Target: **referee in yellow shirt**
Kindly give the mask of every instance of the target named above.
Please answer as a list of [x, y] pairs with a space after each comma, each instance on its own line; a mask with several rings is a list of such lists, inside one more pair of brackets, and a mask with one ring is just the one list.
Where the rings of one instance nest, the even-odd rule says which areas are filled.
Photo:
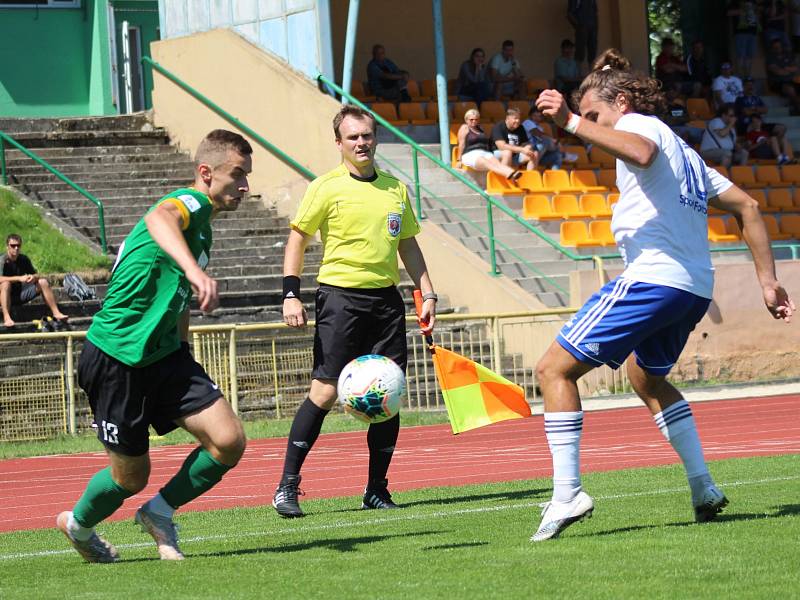
[[[301, 466], [318, 436], [324, 419], [336, 401], [338, 376], [347, 363], [362, 354], [387, 355], [405, 371], [407, 360], [405, 306], [396, 286], [399, 282], [398, 253], [414, 283], [423, 293], [422, 321], [428, 323], [426, 334], [433, 329], [437, 301], [421, 251], [414, 237], [421, 230], [411, 207], [405, 185], [392, 176], [375, 168], [376, 122], [369, 113], [355, 106], [344, 106], [333, 119], [336, 144], [342, 156], [342, 164], [311, 182], [292, 223], [284, 258], [283, 314], [286, 325], [298, 328], [306, 325], [307, 316], [299, 296], [304, 250], [319, 229], [324, 249], [316, 296], [316, 325], [313, 354], [314, 362], [310, 392], [297, 412], [290, 431], [283, 473], [273, 499], [273, 506], [282, 517], [304, 517], [298, 501]], [[398, 508], [387, 489], [387, 473], [399, 432], [398, 415], [388, 421], [370, 425], [368, 431], [369, 469], [362, 509]]]

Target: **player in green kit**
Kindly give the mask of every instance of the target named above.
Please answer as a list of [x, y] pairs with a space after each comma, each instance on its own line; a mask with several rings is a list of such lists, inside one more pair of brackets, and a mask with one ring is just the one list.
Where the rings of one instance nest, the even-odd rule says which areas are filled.
[[175, 510], [212, 488], [239, 460], [246, 448], [243, 427], [219, 389], [191, 355], [188, 348], [189, 304], [194, 290], [201, 310], [208, 312], [218, 307], [217, 283], [203, 272], [208, 264], [212, 239], [210, 222], [218, 212], [235, 210], [248, 189], [247, 175], [251, 172], [251, 146], [241, 135], [223, 130], [214, 130], [201, 141], [195, 156], [195, 182], [192, 188], [179, 189], [158, 201], [136, 225], [120, 247], [103, 307], [95, 316], [79, 361], [78, 382], [88, 396], [100, 439], [106, 449], [110, 465], [93, 476], [74, 508], [58, 515], [57, 525], [74, 547], [88, 562], [115, 562], [119, 557], [117, 550], [95, 532], [94, 527], [117, 510], [126, 499], [145, 488], [150, 472], [148, 426], [152, 426], [160, 436], [180, 426], [195, 436], [201, 444], [190, 454], [177, 474], [137, 511], [135, 521], [155, 539], [162, 560], [183, 560], [172, 515]]

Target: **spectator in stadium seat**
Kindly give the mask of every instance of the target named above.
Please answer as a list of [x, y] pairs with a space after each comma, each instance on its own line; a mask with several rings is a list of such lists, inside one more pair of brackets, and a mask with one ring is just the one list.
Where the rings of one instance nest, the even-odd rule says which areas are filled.
[[688, 93], [687, 88], [694, 88], [690, 82], [687, 86], [688, 67], [680, 57], [675, 53], [675, 44], [672, 38], [666, 37], [662, 39], [661, 47], [661, 51], [656, 60], [656, 78], [662, 82], [663, 89], [668, 89], [675, 87], [683, 94]]
[[685, 104], [679, 96], [677, 88], [673, 87], [665, 91], [665, 95], [667, 103], [667, 111], [664, 118], [665, 123], [676, 133], [688, 143], [692, 145], [699, 144], [704, 133], [704, 129], [688, 125], [690, 118]]
[[536, 164], [533, 166], [541, 166], [554, 169], [560, 169], [564, 158], [564, 154], [560, 144], [556, 139], [546, 134], [541, 125], [544, 119], [542, 113], [534, 106], [529, 111], [528, 118], [522, 124], [536, 153]]
[[789, 141], [785, 135], [785, 127], [783, 130], [784, 134], [780, 135], [774, 135], [767, 131], [762, 122], [761, 116], [755, 113], [750, 119], [746, 134], [749, 156], [758, 159], [777, 159], [779, 166], [793, 161], [793, 150]]
[[496, 149], [493, 154], [499, 159], [502, 164], [515, 168], [521, 165], [525, 165], [528, 171], [534, 169], [536, 165], [537, 154], [528, 138], [526, 131], [521, 125], [521, 114], [517, 108], [508, 108], [504, 120], [495, 124], [492, 131], [492, 136]]
[[792, 56], [785, 51], [780, 40], [774, 39], [771, 44], [766, 60], [767, 80], [770, 90], [784, 97], [791, 103], [793, 114], [800, 114], [800, 96], [797, 91], [797, 86], [794, 82], [794, 78], [798, 75], [798, 68]]
[[410, 73], [401, 69], [387, 57], [384, 46], [377, 44], [372, 49], [372, 59], [367, 66], [368, 84], [372, 93], [380, 100], [395, 102], [410, 102], [411, 99], [406, 88]]
[[732, 74], [732, 65], [728, 62], [721, 64], [721, 74], [713, 80], [712, 88], [714, 96], [715, 107], [719, 107], [725, 104], [734, 103], [738, 97], [742, 95], [743, 91], [742, 79]]
[[712, 79], [705, 57], [704, 43], [700, 40], [696, 40], [692, 45], [690, 53], [686, 61], [687, 73], [687, 79], [691, 84], [691, 96], [696, 97], [709, 98]]
[[538, 543], [558, 537], [565, 528], [592, 514], [595, 502], [581, 486], [580, 447], [584, 420], [578, 379], [603, 364], [616, 369], [624, 364], [633, 389], [648, 408], [657, 427], [683, 463], [696, 523], [712, 522], [729, 502], [711, 477], [689, 402], [666, 380], [695, 326], [700, 322], [710, 305], [715, 280], [708, 244], [707, 206], [730, 212], [740, 225], [751, 251], [759, 285], [767, 309], [773, 318], [790, 322], [795, 306], [777, 277], [767, 231], [755, 200], [713, 169], [707, 168], [699, 156], [653, 115], [662, 105], [658, 81], [619, 68], [618, 51], [608, 50], [604, 67], [587, 75], [577, 92], [581, 117], [571, 112], [564, 97], [555, 90], [544, 90], [537, 99], [537, 107], [558, 125], [587, 144], [599, 144], [617, 160], [617, 180], [621, 195], [615, 207], [611, 227], [625, 263], [624, 272], [597, 291], [565, 325], [537, 364], [535, 373], [544, 401], [544, 428], [552, 458], [554, 493], [542, 512], [541, 521], [531, 540]]
[[743, 94], [736, 99], [735, 103], [735, 107], [737, 115], [737, 134], [744, 135], [747, 131], [751, 117], [755, 115], [764, 116], [768, 110], [762, 98], [755, 93], [755, 87], [753, 77], [746, 77], [743, 82]]
[[16, 325], [11, 316], [11, 307], [31, 302], [40, 293], [56, 321], [55, 330], [60, 329], [65, 326], [69, 317], [60, 311], [52, 289], [46, 278], [37, 276], [36, 270], [28, 257], [21, 253], [23, 240], [21, 236], [11, 233], [6, 240], [6, 253], [2, 259], [2, 269], [0, 273], [0, 303], [5, 327], [9, 328]]
[[728, 168], [733, 164], [740, 165], [746, 164], [748, 156], [747, 150], [740, 146], [736, 139], [736, 114], [733, 104], [723, 104], [717, 112], [717, 117], [708, 122], [700, 145], [700, 155], [705, 160], [714, 162]]
[[566, 39], [561, 42], [561, 56], [555, 59], [554, 64], [554, 84], [555, 88], [565, 95], [570, 95], [574, 89], [578, 86], [581, 80], [578, 64], [575, 59], [575, 44], [570, 40]]
[[759, 28], [760, 4], [754, 0], [734, 0], [729, 3], [727, 15], [734, 20], [734, 41], [737, 71], [739, 75], [743, 77], [751, 74], [752, 61], [755, 54], [757, 36]]
[[481, 48], [474, 48], [471, 53], [469, 60], [463, 62], [459, 70], [457, 90], [457, 94], [460, 101], [474, 101], [479, 106], [483, 101], [492, 97], [493, 90], [493, 86], [488, 76], [488, 70], [485, 61], [485, 51]]
[[575, 59], [580, 66], [585, 59], [588, 65], [592, 64], [597, 54], [598, 24], [598, 9], [596, 0], [568, 0], [567, 9], [567, 19], [573, 27], [575, 32]]
[[514, 55], [514, 43], [511, 39], [502, 42], [501, 51], [493, 56], [489, 64], [489, 76], [494, 86], [494, 95], [498, 100], [504, 96], [514, 99], [524, 99], [526, 94], [525, 85], [525, 79], [519, 64]]
[[502, 164], [495, 156], [492, 150], [493, 146], [492, 139], [485, 133], [480, 125], [480, 112], [475, 109], [471, 109], [466, 112], [464, 117], [465, 123], [460, 128], [457, 135], [459, 154], [460, 159], [456, 163], [456, 167], [460, 169], [464, 165], [479, 171], [492, 171], [512, 181], [517, 180], [522, 173], [509, 166]]

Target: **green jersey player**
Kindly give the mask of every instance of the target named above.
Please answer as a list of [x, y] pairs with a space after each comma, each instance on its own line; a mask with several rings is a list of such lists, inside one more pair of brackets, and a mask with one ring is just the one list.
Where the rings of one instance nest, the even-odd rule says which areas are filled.
[[179, 189], [158, 201], [136, 225], [119, 249], [103, 307], [93, 320], [79, 362], [78, 381], [88, 396], [100, 438], [107, 452], [110, 465], [93, 476], [75, 507], [58, 515], [57, 525], [77, 551], [89, 562], [114, 562], [119, 558], [115, 548], [94, 532], [95, 525], [115, 512], [126, 499], [145, 488], [150, 472], [149, 425], [162, 435], [179, 426], [193, 434], [200, 442], [174, 477], [136, 513], [136, 522], [155, 539], [162, 560], [183, 560], [172, 518], [175, 510], [212, 488], [240, 460], [246, 444], [242, 425], [219, 389], [191, 355], [188, 346], [189, 303], [194, 290], [202, 311], [213, 311], [218, 305], [217, 282], [203, 272], [208, 263], [212, 240], [210, 221], [218, 212], [235, 210], [248, 189], [247, 175], [251, 172], [251, 146], [241, 135], [223, 130], [214, 130], [201, 141], [195, 156], [195, 180], [192, 188]]

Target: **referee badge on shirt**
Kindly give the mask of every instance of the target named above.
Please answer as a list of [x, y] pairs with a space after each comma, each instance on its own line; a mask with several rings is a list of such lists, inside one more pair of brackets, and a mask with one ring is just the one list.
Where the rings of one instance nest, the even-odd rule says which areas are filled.
[[397, 237], [401, 230], [401, 223], [402, 215], [398, 213], [389, 213], [387, 221], [388, 231], [392, 237]]

